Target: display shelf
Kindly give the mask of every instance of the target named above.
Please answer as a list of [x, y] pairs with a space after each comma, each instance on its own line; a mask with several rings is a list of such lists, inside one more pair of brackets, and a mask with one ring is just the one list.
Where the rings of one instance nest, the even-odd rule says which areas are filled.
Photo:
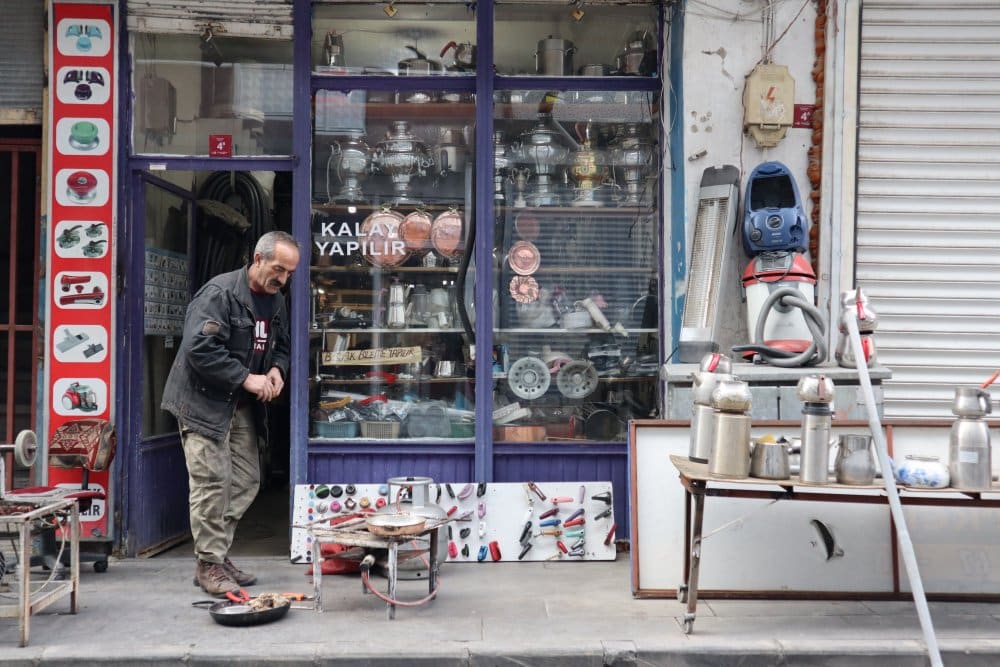
[[[626, 383], [645, 382], [656, 377], [654, 373], [649, 375], [637, 375], [615, 376], [601, 376], [597, 378], [599, 382], [607, 384]], [[499, 373], [493, 372], [493, 380], [505, 380], [509, 377], [507, 373]]]
[[391, 382], [383, 378], [354, 378], [350, 379], [334, 378], [327, 375], [320, 375], [320, 383], [330, 385], [383, 385], [387, 386], [394, 385], [452, 384], [459, 382], [472, 382], [473, 378], [462, 376], [441, 377], [433, 376], [425, 376], [409, 378], [397, 377]]
[[597, 207], [547, 206], [543, 207], [535, 206], [513, 207], [506, 208], [507, 212], [515, 217], [527, 213], [533, 214], [545, 217], [572, 217], [577, 220], [581, 218], [602, 217], [622, 217], [633, 218], [639, 216], [653, 216], [657, 214], [656, 209], [645, 207]]
[[[313, 200], [312, 209], [325, 213], [340, 214], [352, 214], [376, 212], [389, 204], [370, 202], [361, 202], [349, 204], [340, 202], [319, 201]], [[447, 211], [453, 208], [461, 210], [465, 207], [465, 201], [461, 199], [438, 196], [436, 202], [425, 202], [418, 206], [414, 204], [395, 205], [390, 208], [401, 208], [407, 210], [419, 208], [430, 213]], [[613, 211], [622, 209], [609, 209]]]
[[[554, 328], [542, 328], [504, 327], [496, 330], [497, 333], [510, 334], [571, 334], [588, 335], [603, 334], [612, 335], [613, 332], [598, 328], [584, 328], [576, 329]], [[638, 334], [655, 333], [659, 330], [655, 328], [629, 328], [625, 330], [630, 334]]]
[[466, 333], [464, 329], [455, 327], [453, 328], [391, 328], [379, 327], [363, 328], [359, 327], [349, 328], [340, 328], [320, 327], [311, 329], [311, 333], [344, 333], [361, 334], [365, 333], [378, 334], [407, 334], [411, 335], [428, 334], [440, 334], [444, 333], [457, 334], [461, 334]]
[[[574, 103], [560, 106], [557, 101], [553, 115], [555, 121], [570, 123], [589, 121], [596, 123], [618, 124], [630, 122], [640, 122], [649, 115], [645, 102], [615, 101], [613, 102], [587, 103]], [[510, 122], [533, 122], [537, 120], [539, 109], [539, 102], [497, 102], [495, 106], [500, 119]], [[570, 77], [565, 77], [567, 83], [577, 83]], [[651, 103], [655, 105], [655, 98]]]
[[461, 267], [453, 265], [428, 267], [424, 266], [400, 266], [388, 268], [367, 265], [334, 266], [313, 265], [309, 267], [312, 275], [329, 273], [354, 274], [390, 275], [395, 273], [406, 274], [458, 274]]
[[[409, 118], [419, 123], [443, 120], [461, 120], [466, 121], [474, 114], [475, 104], [467, 102], [437, 102], [415, 103], [404, 102], [400, 103], [381, 102], [366, 104], [366, 115], [368, 120], [384, 121], [393, 120], [403, 117]], [[324, 131], [316, 130], [315, 136], [334, 136], [347, 134], [342, 130]], [[413, 81], [407, 81], [409, 87]]]

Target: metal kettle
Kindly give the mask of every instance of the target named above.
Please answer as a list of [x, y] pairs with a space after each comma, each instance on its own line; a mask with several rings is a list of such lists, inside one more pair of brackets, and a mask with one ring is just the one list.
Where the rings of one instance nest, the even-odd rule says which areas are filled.
[[439, 57], [443, 58], [449, 50], [453, 50], [454, 54], [454, 64], [447, 68], [451, 71], [475, 71], [476, 67], [476, 46], [469, 42], [458, 43], [454, 41], [450, 41], [440, 50]]
[[394, 279], [389, 288], [388, 299], [388, 305], [386, 323], [389, 328], [402, 328], [406, 326], [406, 299], [404, 287], [397, 279]]

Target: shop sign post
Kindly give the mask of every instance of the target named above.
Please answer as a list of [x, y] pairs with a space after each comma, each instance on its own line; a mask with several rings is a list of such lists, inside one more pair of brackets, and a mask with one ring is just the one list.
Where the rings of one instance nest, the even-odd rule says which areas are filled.
[[[117, 41], [114, 2], [55, 2], [51, 5], [48, 46], [49, 62], [48, 168], [47, 279], [45, 307], [45, 438], [50, 442], [57, 428], [76, 419], [94, 418], [113, 422], [114, 379], [115, 274], [117, 94]], [[108, 537], [107, 503], [97, 501], [81, 522], [84, 539]], [[47, 483], [53, 486], [80, 487], [82, 470], [51, 467], [47, 471]], [[108, 491], [108, 471], [91, 473], [88, 488]]]

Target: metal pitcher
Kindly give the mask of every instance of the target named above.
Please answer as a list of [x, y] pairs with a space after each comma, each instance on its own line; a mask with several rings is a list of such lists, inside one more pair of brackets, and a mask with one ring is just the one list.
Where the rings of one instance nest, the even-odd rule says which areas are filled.
[[841, 434], [837, 442], [838, 450], [834, 466], [837, 483], [849, 485], [868, 485], [874, 483], [875, 469], [875, 464], [871, 447], [872, 439], [870, 435], [864, 434]]

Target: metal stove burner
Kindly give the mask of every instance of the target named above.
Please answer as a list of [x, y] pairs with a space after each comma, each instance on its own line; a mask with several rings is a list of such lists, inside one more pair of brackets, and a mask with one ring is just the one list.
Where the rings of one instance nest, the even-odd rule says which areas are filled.
[[551, 380], [548, 368], [544, 362], [535, 357], [523, 357], [512, 364], [507, 376], [510, 389], [518, 397], [527, 400], [532, 400], [544, 394], [550, 386]]
[[598, 385], [598, 373], [593, 364], [587, 361], [576, 360], [563, 365], [556, 376], [557, 387], [562, 394], [569, 398], [583, 398], [588, 396], [596, 390]]

